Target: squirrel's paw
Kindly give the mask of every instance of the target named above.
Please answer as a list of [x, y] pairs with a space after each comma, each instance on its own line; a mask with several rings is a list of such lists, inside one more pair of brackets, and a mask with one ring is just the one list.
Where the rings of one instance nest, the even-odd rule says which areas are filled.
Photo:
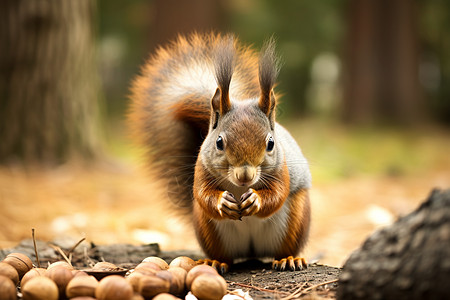
[[272, 267], [274, 270], [283, 271], [288, 270], [293, 271], [307, 269], [308, 266], [306, 260], [303, 258], [298, 257], [294, 258], [293, 256], [289, 256], [289, 257], [281, 259], [282, 260], [276, 260], [274, 259], [272, 263]]
[[259, 212], [261, 208], [261, 200], [260, 196], [256, 193], [256, 191], [250, 188], [247, 192], [242, 195], [240, 200], [241, 200], [240, 206], [241, 216], [250, 216], [255, 214]]
[[214, 268], [218, 273], [222, 275], [228, 272], [229, 267], [227, 263], [222, 263], [217, 260], [205, 259], [201, 259], [196, 261], [197, 265], [203, 264], [208, 265]]
[[240, 214], [239, 205], [233, 194], [227, 191], [224, 191], [219, 198], [217, 205], [217, 209], [220, 216], [226, 218], [232, 219], [235, 220], [240, 219], [241, 215]]

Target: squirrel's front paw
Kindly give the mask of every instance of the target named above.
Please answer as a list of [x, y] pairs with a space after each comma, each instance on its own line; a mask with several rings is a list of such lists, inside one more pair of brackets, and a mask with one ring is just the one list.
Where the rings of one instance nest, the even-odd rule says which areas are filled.
[[240, 219], [241, 215], [240, 216], [239, 204], [236, 199], [235, 199], [233, 194], [227, 191], [224, 191], [219, 198], [217, 205], [217, 209], [221, 217], [223, 217], [235, 220]]
[[241, 216], [250, 216], [255, 214], [259, 212], [261, 207], [261, 200], [260, 196], [256, 193], [256, 191], [250, 188], [247, 192], [242, 195], [240, 201], [241, 201], [240, 206]]

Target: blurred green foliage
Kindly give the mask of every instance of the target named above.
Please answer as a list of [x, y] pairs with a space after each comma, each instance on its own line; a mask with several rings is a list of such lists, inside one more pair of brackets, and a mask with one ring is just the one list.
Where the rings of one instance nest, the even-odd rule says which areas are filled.
[[[219, 31], [233, 32], [245, 43], [252, 43], [258, 49], [268, 36], [274, 35], [278, 42], [278, 51], [282, 58], [283, 64], [277, 89], [282, 95], [280, 110], [281, 117], [317, 116], [330, 115], [338, 118], [342, 94], [341, 83], [342, 70], [345, 65], [342, 60], [347, 35], [350, 0], [309, 1], [287, 0], [283, 1], [265, 0], [216, 0], [222, 16]], [[130, 82], [154, 47], [152, 33], [156, 10], [155, 5], [157, 1], [135, 0], [124, 1], [110, 0], [99, 0], [99, 59], [109, 115], [114, 116], [122, 116], [127, 104], [128, 89]], [[433, 116], [450, 122], [450, 2], [443, 0], [415, 1], [417, 13], [417, 32], [420, 45], [420, 70], [418, 70], [428, 108], [433, 112]], [[324, 74], [334, 71], [335, 77], [325, 78], [325, 85], [320, 84]]]

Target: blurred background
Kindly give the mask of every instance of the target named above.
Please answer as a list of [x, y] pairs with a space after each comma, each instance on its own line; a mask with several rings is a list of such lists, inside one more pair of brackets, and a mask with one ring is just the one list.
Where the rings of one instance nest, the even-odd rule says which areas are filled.
[[83, 237], [97, 243], [143, 243], [158, 242], [163, 250], [198, 248], [190, 226], [172, 214], [157, 200], [164, 199], [164, 191], [153, 178], [147, 176], [140, 149], [134, 146], [127, 130], [126, 115], [130, 83], [152, 51], [180, 34], [192, 32], [234, 32], [243, 43], [259, 48], [265, 39], [274, 34], [283, 63], [277, 90], [282, 96], [277, 120], [287, 127], [298, 141], [310, 163], [313, 179], [312, 191], [313, 221], [310, 242], [304, 254], [307, 258], [338, 266], [342, 265], [348, 255], [373, 231], [412, 211], [436, 187], [448, 189], [450, 182], [450, 2], [442, 0], [417, 1], [389, 0], [276, 1], [272, 0], [127, 0], [30, 1], [4, 0], [0, 5], [0, 248], [11, 247], [23, 239], [31, 237], [31, 228], [35, 228], [37, 238], [47, 240], [58, 238], [79, 240]]

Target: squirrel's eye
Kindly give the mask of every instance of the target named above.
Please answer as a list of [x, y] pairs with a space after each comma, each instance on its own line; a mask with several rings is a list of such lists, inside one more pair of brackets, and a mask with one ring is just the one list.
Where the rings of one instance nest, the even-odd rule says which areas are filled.
[[272, 136], [270, 136], [267, 142], [267, 146], [266, 150], [267, 152], [271, 152], [273, 150], [275, 143], [274, 145], [274, 140]]
[[224, 149], [224, 144], [222, 136], [219, 136], [216, 141], [216, 146], [218, 150], [223, 151]]

